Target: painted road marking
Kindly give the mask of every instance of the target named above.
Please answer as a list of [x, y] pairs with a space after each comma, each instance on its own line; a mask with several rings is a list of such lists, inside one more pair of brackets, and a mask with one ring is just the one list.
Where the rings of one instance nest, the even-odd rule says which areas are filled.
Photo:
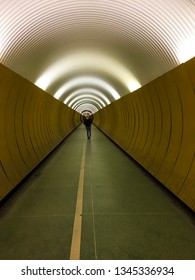
[[83, 198], [84, 180], [85, 159], [86, 152], [86, 139], [83, 145], [82, 157], [80, 171], [79, 181], [77, 195], [76, 207], [75, 214], [72, 239], [71, 245], [70, 256], [70, 260], [79, 260], [80, 258], [81, 235], [82, 219]]

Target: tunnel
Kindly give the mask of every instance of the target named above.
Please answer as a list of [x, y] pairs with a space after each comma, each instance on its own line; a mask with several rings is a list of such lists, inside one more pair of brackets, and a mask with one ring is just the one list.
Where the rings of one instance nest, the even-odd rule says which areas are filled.
[[[156, 1], [144, 0], [110, 1], [70, 0], [66, 1], [42, 0], [11, 0], [0, 2], [0, 157], [0, 260], [21, 259], [89, 259], [94, 260], [127, 259], [195, 259], [195, 253], [195, 103], [195, 32], [194, 26], [195, 2], [188, 0]], [[87, 139], [83, 119], [86, 114], [92, 115], [91, 138]]]

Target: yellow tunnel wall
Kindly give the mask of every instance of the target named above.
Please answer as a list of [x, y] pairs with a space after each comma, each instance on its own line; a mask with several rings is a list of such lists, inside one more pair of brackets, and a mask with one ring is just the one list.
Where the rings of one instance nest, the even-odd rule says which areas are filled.
[[150, 173], [195, 212], [195, 74], [195, 57], [187, 62], [170, 71], [134, 92], [127, 95], [109, 105], [98, 112], [94, 116], [94, 123], [108, 136]]
[[70, 108], [33, 84], [4, 66], [0, 63], [0, 201], [28, 174], [63, 140], [80, 122], [80, 114]]

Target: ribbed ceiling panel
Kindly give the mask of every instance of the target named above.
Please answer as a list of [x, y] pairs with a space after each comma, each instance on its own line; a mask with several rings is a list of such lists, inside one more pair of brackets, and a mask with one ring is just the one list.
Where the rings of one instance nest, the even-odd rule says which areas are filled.
[[[141, 85], [146, 83], [174, 67], [183, 61], [184, 45], [186, 49], [189, 44], [193, 45], [194, 35], [194, 30], [195, 8], [194, 1], [186, 0], [102, 0], [95, 1], [89, 0], [35, 0], [31, 1], [27, 0], [0, 0], [0, 61], [7, 66], [35, 83], [56, 61], [65, 58], [68, 52], [74, 49], [78, 54], [80, 48], [89, 48], [99, 53], [110, 50], [110, 55], [116, 60], [124, 64], [132, 75], [133, 79]], [[64, 84], [68, 78], [63, 77], [63, 72], [50, 87], [50, 93], [54, 95], [58, 88]], [[121, 95], [128, 93], [129, 88], [125, 93], [124, 89], [127, 85], [122, 84], [123, 90], [112, 79], [117, 91], [121, 91]], [[185, 49], [189, 56], [194, 56], [194, 51]], [[71, 73], [70, 76], [78, 75], [82, 75], [84, 70], [79, 73]]]

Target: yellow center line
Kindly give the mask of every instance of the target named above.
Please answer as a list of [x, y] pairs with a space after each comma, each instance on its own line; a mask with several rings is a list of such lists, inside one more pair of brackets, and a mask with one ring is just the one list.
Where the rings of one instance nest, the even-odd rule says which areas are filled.
[[82, 157], [80, 171], [79, 181], [77, 195], [76, 207], [75, 214], [72, 239], [71, 245], [70, 256], [70, 260], [79, 260], [80, 258], [80, 253], [81, 237], [82, 217], [83, 199], [84, 179], [85, 160], [86, 150], [86, 139], [83, 145]]

